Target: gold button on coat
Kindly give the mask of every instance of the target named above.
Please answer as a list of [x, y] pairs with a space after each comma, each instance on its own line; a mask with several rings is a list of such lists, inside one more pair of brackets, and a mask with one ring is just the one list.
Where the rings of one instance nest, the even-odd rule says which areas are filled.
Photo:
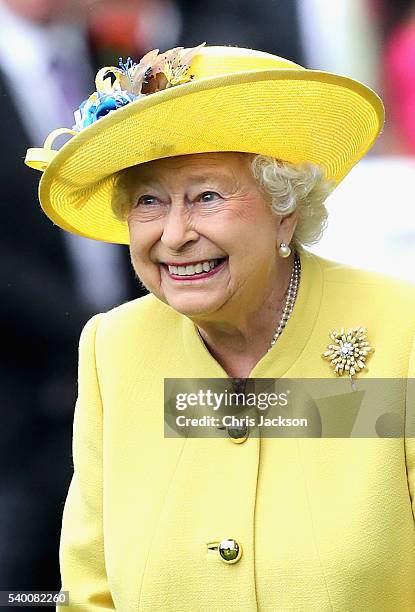
[[246, 426], [236, 427], [227, 427], [227, 431], [228, 435], [232, 442], [239, 444], [244, 442], [248, 439], [249, 433], [249, 429], [247, 424]]
[[240, 544], [236, 540], [232, 539], [225, 539], [220, 542], [218, 548], [221, 559], [225, 562], [229, 564], [236, 563], [241, 558], [242, 552], [242, 548]]

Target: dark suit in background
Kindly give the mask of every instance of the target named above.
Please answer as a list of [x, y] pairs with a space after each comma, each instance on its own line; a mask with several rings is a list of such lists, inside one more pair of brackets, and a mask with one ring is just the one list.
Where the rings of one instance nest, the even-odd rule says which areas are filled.
[[[60, 580], [58, 556], [62, 509], [72, 473], [72, 425], [77, 383], [77, 352], [80, 330], [92, 313], [78, 292], [69, 254], [60, 229], [53, 226], [37, 203], [37, 188], [40, 175], [24, 165], [23, 161], [29, 141], [22, 126], [5, 78], [0, 71], [0, 204], [1, 208], [0, 273], [0, 319], [2, 346], [0, 376], [0, 590], [60, 590]], [[124, 275], [126, 286], [126, 299], [133, 299], [141, 294], [129, 261], [128, 246], [122, 248], [124, 266], [120, 273]]]
[[279, 55], [301, 64], [303, 63], [303, 53], [299, 29], [296, 0], [283, 1], [279, 0], [220, 0], [178, 0], [177, 4], [181, 11], [183, 24], [180, 44], [184, 46], [194, 46], [205, 40], [209, 45], [234, 45], [257, 49]]

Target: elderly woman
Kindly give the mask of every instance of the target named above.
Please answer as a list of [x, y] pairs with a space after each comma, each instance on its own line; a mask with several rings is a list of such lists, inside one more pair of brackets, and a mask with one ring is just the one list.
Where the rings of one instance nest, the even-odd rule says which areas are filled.
[[[53, 132], [42, 149], [28, 150], [26, 164], [45, 171], [40, 184], [40, 201], [47, 215], [62, 228], [94, 239], [130, 245], [132, 265], [150, 294], [92, 318], [81, 333], [79, 360], [79, 393], [74, 416], [73, 443], [74, 474], [64, 507], [60, 553], [62, 589], [69, 591], [69, 610], [170, 611], [226, 611], [409, 611], [415, 609], [415, 448], [408, 377], [414, 374], [415, 290], [411, 285], [319, 258], [304, 248], [318, 240], [326, 224], [325, 198], [373, 144], [383, 125], [383, 106], [374, 91], [346, 77], [305, 69], [282, 58], [250, 49], [202, 46], [147, 54], [141, 61], [103, 69], [97, 74], [96, 90], [77, 112], [72, 139], [56, 152], [52, 141], [66, 129]], [[331, 435], [307, 436], [264, 436], [258, 423], [212, 427], [220, 435], [165, 435], [165, 379], [196, 385], [205, 379], [240, 384], [266, 380], [337, 380], [342, 386], [326, 412], [335, 425], [358, 406], [362, 436]], [[394, 380], [367, 409], [361, 390], [368, 379]], [[401, 435], [389, 437], [384, 427], [390, 414], [403, 424]], [[354, 244], [352, 235], [338, 237], [364, 253], [365, 245]]]

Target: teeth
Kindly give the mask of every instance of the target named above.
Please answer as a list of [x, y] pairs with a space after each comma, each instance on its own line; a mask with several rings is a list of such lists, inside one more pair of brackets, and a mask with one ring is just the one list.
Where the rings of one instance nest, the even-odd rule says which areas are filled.
[[182, 276], [188, 276], [202, 273], [203, 272], [208, 272], [218, 264], [220, 260], [217, 259], [213, 260], [209, 260], [202, 262], [197, 263], [196, 265], [178, 266], [168, 266], [168, 268], [170, 273]]

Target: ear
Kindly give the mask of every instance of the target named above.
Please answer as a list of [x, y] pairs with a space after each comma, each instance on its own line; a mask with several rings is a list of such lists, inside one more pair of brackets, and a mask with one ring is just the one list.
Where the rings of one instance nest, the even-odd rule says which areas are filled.
[[291, 241], [297, 225], [298, 219], [298, 210], [296, 209], [291, 213], [285, 216], [281, 217], [280, 223], [278, 229], [278, 238], [279, 242], [283, 242], [288, 245], [289, 245]]

